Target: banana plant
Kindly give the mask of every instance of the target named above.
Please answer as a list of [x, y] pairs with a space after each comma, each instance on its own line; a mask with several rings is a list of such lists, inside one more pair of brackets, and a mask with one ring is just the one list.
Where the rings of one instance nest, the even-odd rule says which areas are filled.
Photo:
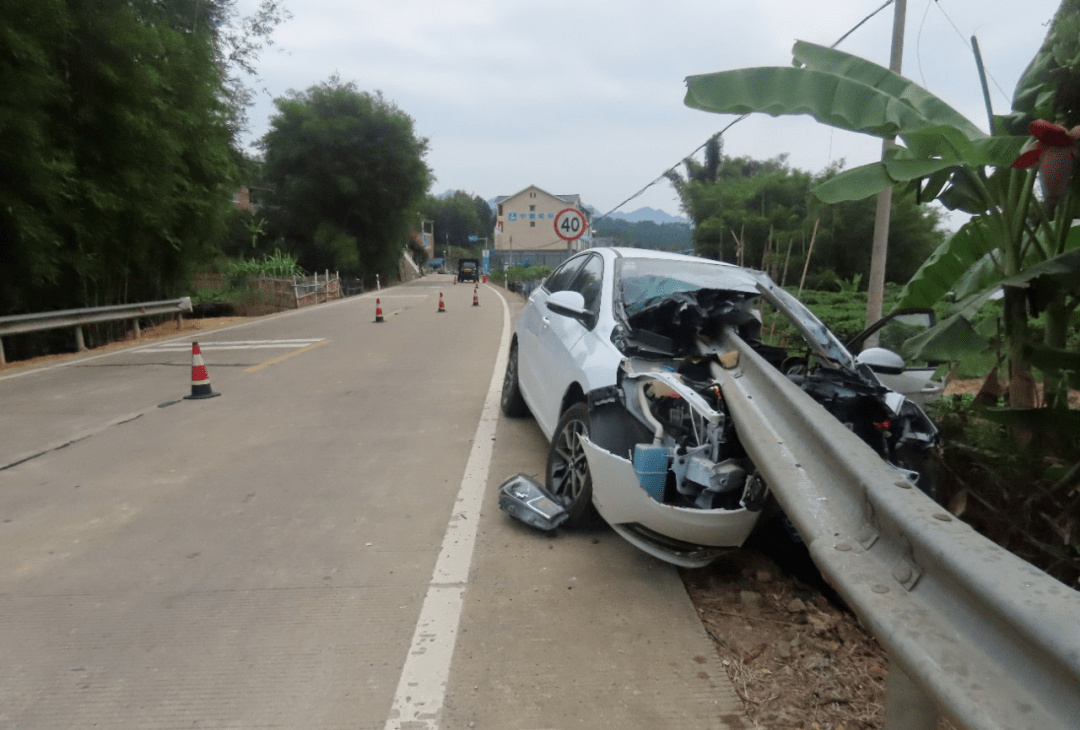
[[[1020, 166], [1072, 160], [1073, 147], [1048, 144], [1023, 132], [1036, 113], [1051, 116], [1053, 71], [1063, 66], [1036, 58], [1021, 85], [1028, 108], [1015, 110], [1012, 117], [995, 117], [995, 134], [988, 134], [936, 96], [911, 81], [870, 61], [836, 50], [800, 41], [793, 48], [794, 64], [790, 67], [750, 68], [688, 77], [685, 103], [692, 108], [721, 113], [764, 112], [774, 116], [806, 114], [829, 126], [895, 140], [882, 160], [845, 171], [813, 189], [824, 203], [861, 199], [897, 185], [914, 186], [923, 202], [937, 198], [945, 207], [970, 213], [973, 218], [940, 247], [908, 283], [899, 306], [930, 306], [949, 294], [955, 302], [949, 317], [917, 344], [925, 354], [949, 355], [949, 360], [990, 345], [970, 324], [971, 315], [997, 291], [1005, 287], [1004, 336], [1010, 364], [1013, 406], [1034, 405], [1034, 386], [1026, 358], [1032, 351], [1028, 336], [1027, 293], [1037, 292], [1048, 315], [1047, 345], [1062, 351], [1071, 307], [1076, 307], [1076, 286], [1063, 278], [1024, 277], [1025, 269], [1050, 260], [1074, 273], [1080, 272], [1080, 261], [1064, 255], [1080, 244], [1080, 238], [1069, 233], [1080, 195], [1062, 194], [1060, 180], [1072, 183], [1067, 170], [1059, 174], [1054, 194], [1063, 200], [1049, 213], [1033, 190], [1037, 172]], [[1066, 0], [1056, 18], [1077, 16], [1063, 11], [1080, 0]], [[1054, 124], [1050, 141], [1060, 143], [1063, 129]]]

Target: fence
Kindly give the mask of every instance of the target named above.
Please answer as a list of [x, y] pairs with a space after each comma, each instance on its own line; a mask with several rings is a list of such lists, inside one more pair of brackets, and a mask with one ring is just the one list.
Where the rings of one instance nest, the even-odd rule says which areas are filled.
[[327, 269], [321, 281], [318, 272], [310, 277], [294, 277], [292, 282], [295, 304], [295, 309], [341, 298], [343, 297], [340, 276], [336, 271], [332, 277]]
[[[327, 271], [323, 274], [285, 278], [261, 277], [230, 282], [224, 274], [200, 274], [192, 284], [196, 290], [221, 292], [223, 297], [227, 295], [233, 312], [240, 316], [258, 316], [278, 311], [300, 308], [344, 297], [341, 278], [337, 272], [333, 274]], [[353, 281], [351, 288], [362, 290], [362, 284]]]
[[490, 266], [492, 271], [498, 270], [510, 265], [535, 266], [548, 266], [555, 268], [577, 252], [561, 250], [521, 251], [491, 250]]
[[[82, 327], [87, 324], [125, 320], [133, 320], [136, 339], [139, 335], [139, 318], [156, 315], [176, 315], [178, 323], [183, 313], [193, 311], [190, 298], [184, 297], [179, 299], [91, 308], [68, 310], [0, 317], [0, 336], [20, 334], [69, 327], [74, 327], [77, 350], [81, 352], [86, 350]], [[6, 363], [2, 339], [0, 339], [0, 366]]]

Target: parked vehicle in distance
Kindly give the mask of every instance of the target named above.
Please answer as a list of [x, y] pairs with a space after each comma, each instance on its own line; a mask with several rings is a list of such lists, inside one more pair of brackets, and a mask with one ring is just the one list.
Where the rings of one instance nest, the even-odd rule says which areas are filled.
[[457, 281], [462, 282], [467, 281], [479, 282], [479, 271], [480, 267], [478, 259], [468, 258], [459, 260], [458, 266]]
[[[646, 552], [679, 566], [700, 567], [747, 540], [767, 502], [768, 488], [740, 442], [739, 426], [725, 406], [724, 383], [738, 376], [738, 357], [759, 357], [785, 375], [855, 433], [900, 475], [935, 496], [938, 431], [916, 403], [883, 385], [875, 373], [875, 352], [862, 363], [806, 308], [762, 273], [720, 262], [650, 250], [593, 248], [568, 259], [533, 292], [515, 325], [502, 391], [501, 409], [509, 416], [533, 415], [550, 443], [545, 476], [545, 490], [567, 510], [569, 525], [585, 522], [596, 512], [620, 535]], [[762, 307], [767, 305], [789, 320], [800, 341], [773, 345], [762, 342]], [[886, 362], [891, 373], [899, 355]]]

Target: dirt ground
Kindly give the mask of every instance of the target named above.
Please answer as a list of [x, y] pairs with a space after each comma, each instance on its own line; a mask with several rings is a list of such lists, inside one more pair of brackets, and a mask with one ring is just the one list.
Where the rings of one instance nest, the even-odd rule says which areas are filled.
[[751, 727], [766, 730], [860, 730], [883, 727], [883, 707], [888, 666], [887, 655], [870, 634], [863, 630], [851, 614], [827, 598], [828, 589], [812, 577], [804, 582], [796, 573], [807, 574], [807, 566], [780, 566], [765, 550], [750, 547], [735, 551], [704, 569], [683, 572], [683, 579], [695, 607], [743, 704]]
[[[761, 730], [868, 730], [882, 727], [888, 662], [885, 653], [870, 634], [862, 629], [852, 614], [830, 598], [830, 591], [799, 548], [779, 540], [758, 543], [731, 553], [704, 569], [681, 572], [687, 591], [745, 707], [749, 727]], [[246, 320], [242, 317], [185, 319], [178, 330], [175, 321], [143, 329], [139, 343], [215, 329]], [[77, 357], [69, 353], [6, 364], [1, 372]], [[94, 348], [86, 354], [104, 353], [134, 344], [130, 339]], [[977, 383], [950, 384], [951, 392], [972, 392]]]

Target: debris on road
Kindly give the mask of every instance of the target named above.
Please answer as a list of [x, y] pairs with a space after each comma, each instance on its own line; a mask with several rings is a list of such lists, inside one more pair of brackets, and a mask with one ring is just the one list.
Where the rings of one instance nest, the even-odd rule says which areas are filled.
[[568, 514], [539, 483], [526, 475], [520, 473], [505, 480], [499, 487], [499, 505], [501, 509], [522, 522], [542, 530], [551, 531], [567, 520]]

